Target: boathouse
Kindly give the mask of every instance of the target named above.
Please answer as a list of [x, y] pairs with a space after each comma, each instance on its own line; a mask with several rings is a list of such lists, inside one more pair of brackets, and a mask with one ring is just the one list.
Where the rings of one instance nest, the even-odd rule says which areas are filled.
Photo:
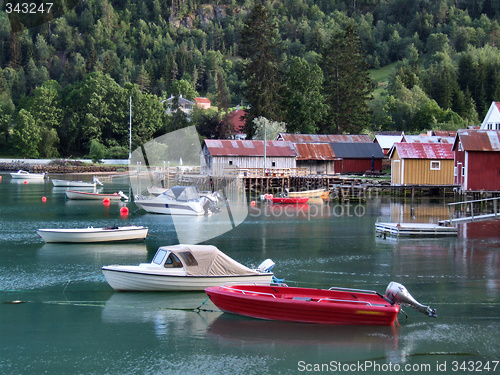
[[385, 155], [389, 155], [388, 154], [394, 143], [401, 142], [403, 137], [403, 133], [401, 132], [379, 132], [375, 134], [373, 141], [373, 142], [379, 144], [384, 154]]
[[296, 153], [296, 162], [297, 168], [306, 168], [309, 174], [335, 174], [335, 161], [337, 159], [330, 144], [328, 143], [291, 143]]
[[[296, 168], [296, 154], [290, 142], [274, 141], [266, 141], [266, 146], [264, 150], [264, 141], [260, 140], [225, 140], [205, 139], [202, 153], [202, 173], [209, 173], [220, 176], [226, 171], [232, 169], [256, 169], [261, 168], [278, 170], [285, 169]], [[265, 153], [265, 167], [264, 164], [264, 151]]]
[[343, 174], [356, 173], [376, 172], [379, 173], [382, 171], [382, 161], [385, 156], [379, 144], [371, 142], [369, 143], [348, 143], [332, 142], [330, 145], [336, 158], [335, 162], [335, 172]]
[[458, 130], [452, 150], [454, 153], [454, 183], [461, 186], [462, 189], [468, 191], [500, 191], [500, 130], [464, 130]]
[[391, 162], [391, 183], [394, 185], [453, 185], [453, 177], [454, 155], [452, 151], [452, 144], [444, 143], [413, 143], [402, 142], [395, 143], [389, 154]]

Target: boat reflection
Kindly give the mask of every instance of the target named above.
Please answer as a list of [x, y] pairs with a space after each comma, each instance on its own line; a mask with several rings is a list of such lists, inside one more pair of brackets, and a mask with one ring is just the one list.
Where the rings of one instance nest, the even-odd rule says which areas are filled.
[[[167, 293], [114, 293], [104, 306], [101, 317], [103, 322], [108, 323], [152, 323], [157, 336], [167, 339], [171, 333], [175, 333], [184, 336], [200, 337], [206, 334], [207, 329], [214, 320], [222, 314], [207, 298], [205, 293], [199, 292], [180, 293], [169, 292]], [[200, 306], [200, 311], [196, 310]]]
[[45, 243], [39, 250], [39, 256], [55, 257], [60, 256], [80, 256], [100, 254], [101, 255], [109, 254], [114, 256], [123, 257], [130, 255], [140, 255], [143, 259], [147, 254], [147, 248], [144, 242], [122, 242], [118, 243]]
[[398, 326], [355, 326], [312, 324], [254, 319], [225, 314], [217, 318], [210, 326], [208, 334], [217, 338], [223, 343], [230, 345], [260, 345], [267, 343], [274, 345], [291, 346], [299, 345], [326, 346], [340, 350], [345, 347], [347, 351], [358, 350], [368, 350], [375, 348], [389, 352], [398, 349], [399, 331]]

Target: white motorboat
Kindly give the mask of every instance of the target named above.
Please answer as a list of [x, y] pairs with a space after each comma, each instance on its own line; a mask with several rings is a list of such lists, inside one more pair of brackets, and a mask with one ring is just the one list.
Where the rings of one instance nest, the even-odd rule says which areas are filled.
[[103, 184], [95, 177], [94, 177], [92, 182], [81, 181], [65, 180], [55, 179], [51, 179], [52, 183], [53, 183], [54, 187], [86, 187], [95, 188], [98, 183], [101, 187]]
[[68, 199], [91, 200], [103, 200], [107, 198], [111, 201], [128, 200], [128, 196], [126, 196], [123, 192], [119, 191], [118, 193], [113, 193], [107, 194], [103, 193], [87, 192], [82, 191], [66, 190], [65, 193]]
[[44, 179], [45, 177], [45, 173], [32, 173], [22, 170], [17, 170], [19, 171], [10, 173], [11, 177], [14, 179]]
[[211, 207], [213, 207], [213, 202], [206, 197], [200, 196], [195, 186], [174, 186], [161, 194], [153, 198], [147, 199], [140, 197], [135, 199], [135, 203], [141, 208], [150, 213], [177, 215], [190, 215], [199, 216], [209, 212]]
[[274, 276], [271, 270], [275, 264], [269, 259], [265, 260], [257, 269], [250, 269], [234, 260], [213, 246], [209, 245], [188, 245], [181, 244], [177, 245], [160, 247], [156, 253], [151, 263], [143, 263], [135, 266], [117, 265], [102, 266], [104, 277], [111, 287], [117, 291], [200, 291], [210, 286], [220, 286], [226, 283], [234, 282], [241, 283], [262, 283], [271, 284]]
[[146, 238], [148, 231], [147, 227], [131, 225], [130, 226], [93, 228], [94, 227], [71, 229], [38, 229], [37, 232], [40, 237], [47, 243], [54, 242], [67, 242], [80, 243], [99, 242], [122, 241], [143, 240]]

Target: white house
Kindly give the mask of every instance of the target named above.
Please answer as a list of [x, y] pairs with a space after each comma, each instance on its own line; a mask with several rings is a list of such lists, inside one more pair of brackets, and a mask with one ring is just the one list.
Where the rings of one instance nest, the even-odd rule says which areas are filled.
[[500, 102], [492, 102], [492, 103], [489, 110], [482, 123], [480, 129], [489, 130], [500, 130]]

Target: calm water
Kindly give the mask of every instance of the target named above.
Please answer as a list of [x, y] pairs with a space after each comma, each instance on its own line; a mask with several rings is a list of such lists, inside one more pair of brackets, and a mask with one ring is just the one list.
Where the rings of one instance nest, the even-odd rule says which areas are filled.
[[[115, 293], [104, 280], [99, 267], [109, 264], [133, 264], [150, 261], [159, 246], [177, 243], [174, 225], [168, 216], [137, 213], [133, 204], [129, 204], [131, 215], [120, 218], [118, 202], [106, 207], [100, 202], [64, 201], [64, 189], [55, 189], [50, 183], [14, 182], [8, 174], [1, 174], [0, 191], [0, 373], [11, 374], [201, 374], [393, 373], [406, 368], [406, 373], [472, 373], [480, 367], [486, 373], [500, 373], [500, 365], [493, 371], [496, 361], [500, 360], [500, 274], [500, 221], [476, 223], [461, 229], [459, 238], [386, 240], [374, 236], [374, 222], [403, 219], [430, 222], [447, 217], [447, 208], [441, 201], [427, 201], [402, 204], [387, 197], [373, 198], [364, 206], [314, 205], [293, 208], [254, 206], [242, 225], [208, 242], [246, 265], [257, 265], [268, 257], [276, 262], [275, 273], [289, 284], [310, 287], [349, 286], [383, 292], [390, 281], [402, 282], [417, 300], [438, 310], [439, 319], [430, 319], [408, 308], [396, 327], [359, 327], [325, 326], [264, 321], [222, 314], [207, 301], [200, 312], [193, 312], [207, 299], [203, 293]], [[36, 235], [36, 228], [102, 226], [127, 223], [148, 226], [151, 234], [144, 243], [90, 245], [46, 244]], [[118, 177], [114, 182], [105, 181], [105, 191], [128, 190], [128, 180]], [[193, 231], [212, 219], [208, 216], [193, 224]]]

